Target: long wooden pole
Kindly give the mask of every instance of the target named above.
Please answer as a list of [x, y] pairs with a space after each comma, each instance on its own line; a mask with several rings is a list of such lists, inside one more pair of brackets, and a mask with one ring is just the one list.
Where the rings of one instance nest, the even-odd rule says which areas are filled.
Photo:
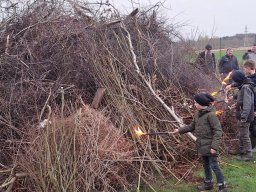
[[[150, 91], [154, 96], [162, 105], [171, 115], [178, 123], [180, 127], [183, 126], [184, 126], [183, 120], [177, 116], [175, 112], [173, 107], [170, 108], [155, 92], [151, 85], [149, 81], [147, 81], [141, 72], [139, 68], [137, 63], [136, 54], [134, 53], [134, 49], [132, 43], [130, 34], [126, 28], [124, 24], [124, 23], [121, 22], [120, 25], [122, 28], [126, 33], [126, 37], [128, 41], [129, 45], [129, 47], [132, 57], [132, 61], [136, 69], [136, 71], [139, 76], [144, 82], [146, 84]], [[190, 132], [188, 132], [187, 135], [194, 141], [196, 141], [197, 138]]]

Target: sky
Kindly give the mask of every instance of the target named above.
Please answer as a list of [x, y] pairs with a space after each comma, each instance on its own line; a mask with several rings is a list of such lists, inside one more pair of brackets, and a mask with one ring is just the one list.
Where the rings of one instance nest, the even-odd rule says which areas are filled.
[[161, 1], [164, 7], [160, 9], [162, 16], [166, 17], [170, 23], [184, 23], [185, 25], [181, 30], [184, 35], [189, 37], [194, 35], [195, 33], [210, 36], [208, 37], [217, 36], [221, 37], [226, 36], [231, 36], [239, 33], [240, 34], [245, 32], [245, 26], [247, 26], [248, 33], [256, 33], [256, 0], [164, 0], [112, 0], [112, 2], [121, 12], [125, 13], [129, 13], [133, 8], [140, 7], [138, 8], [156, 4], [156, 3]]

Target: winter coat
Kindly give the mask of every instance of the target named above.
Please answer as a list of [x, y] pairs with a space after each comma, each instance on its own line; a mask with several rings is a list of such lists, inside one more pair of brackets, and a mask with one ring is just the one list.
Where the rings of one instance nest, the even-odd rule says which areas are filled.
[[225, 75], [232, 71], [233, 70], [238, 70], [239, 68], [238, 62], [236, 57], [234, 55], [228, 56], [230, 55], [226, 55], [222, 57], [219, 64], [219, 72], [225, 74]]
[[256, 63], [256, 53], [250, 50], [247, 50], [249, 51], [245, 53], [242, 58], [244, 59], [242, 60], [254, 60]]
[[254, 118], [254, 94], [250, 84], [244, 84], [237, 88], [239, 89], [239, 90], [237, 94], [237, 103], [236, 108], [237, 110], [236, 115], [239, 120], [248, 122], [252, 122]]
[[212, 61], [209, 63], [207, 63], [206, 58], [206, 53], [205, 51], [200, 53], [199, 53], [198, 57], [196, 61], [197, 66], [198, 64], [199, 69], [203, 70], [206, 74], [210, 74], [215, 72], [216, 68], [216, 64], [215, 57], [214, 53], [211, 53], [211, 57]]
[[203, 156], [212, 156], [211, 152], [210, 154], [210, 149], [215, 149], [217, 152], [221, 141], [222, 133], [221, 125], [219, 120], [215, 114], [215, 108], [212, 106], [210, 106], [205, 109], [196, 112], [193, 120], [190, 125], [184, 126], [179, 129], [179, 133], [182, 134], [189, 132], [193, 132], [197, 138], [196, 143], [197, 149], [199, 154]]

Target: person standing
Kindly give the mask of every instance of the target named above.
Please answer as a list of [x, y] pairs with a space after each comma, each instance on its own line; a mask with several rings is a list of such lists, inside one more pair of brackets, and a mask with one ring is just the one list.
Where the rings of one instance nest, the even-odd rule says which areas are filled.
[[205, 51], [204, 51], [200, 53], [199, 54], [197, 58], [196, 63], [198, 65], [199, 69], [203, 71], [207, 74], [210, 74], [215, 73], [216, 69], [216, 65], [215, 56], [213, 52], [212, 54], [212, 46], [209, 44], [205, 46]]
[[[256, 65], [254, 61], [252, 60], [246, 60], [244, 64], [243, 65], [243, 69], [248, 78], [252, 81], [251, 82], [252, 89], [255, 90], [256, 87], [256, 75], [255, 71]], [[255, 91], [254, 92], [254, 119], [251, 123], [249, 129], [250, 133], [250, 137], [251, 141], [252, 149], [255, 150], [256, 142], [256, 99], [255, 95], [256, 95]]]
[[[247, 78], [249, 78], [250, 79], [246, 81], [249, 82], [246, 84], [250, 85], [251, 90], [252, 89], [255, 89], [256, 83], [256, 75], [255, 71], [256, 65], [254, 61], [252, 60], [246, 60], [243, 65], [243, 70]], [[256, 144], [256, 115], [255, 117], [256, 111], [256, 102], [255, 91], [254, 93], [254, 119], [250, 124], [249, 130], [252, 149], [255, 148]], [[229, 85], [226, 86], [225, 90], [229, 91], [232, 87], [236, 88], [240, 86], [236, 83], [234, 82]], [[228, 152], [231, 154], [237, 154], [240, 152], [236, 150], [232, 150]], [[237, 98], [237, 95], [235, 95], [235, 98]]]
[[221, 58], [219, 65], [219, 73], [221, 74], [222, 78], [225, 78], [230, 72], [234, 70], [238, 70], [239, 68], [238, 62], [237, 58], [233, 55], [233, 49], [231, 48], [227, 48], [226, 53], [226, 55]]
[[195, 106], [197, 110], [194, 116], [193, 120], [190, 125], [185, 126], [178, 129], [176, 129], [172, 132], [173, 134], [178, 133], [183, 134], [189, 132], [194, 132], [195, 136], [197, 137], [196, 144], [198, 152], [202, 157], [204, 170], [205, 175], [204, 184], [200, 186], [198, 186], [198, 190], [202, 191], [209, 190], [213, 189], [213, 184], [212, 169], [216, 175], [218, 186], [218, 192], [227, 192], [227, 188], [225, 183], [223, 174], [221, 170], [217, 159], [218, 155], [219, 147], [221, 141], [222, 135], [222, 131], [220, 122], [215, 113], [215, 108], [211, 104], [214, 100], [213, 96], [208, 93], [203, 92], [197, 94], [194, 96]]
[[251, 48], [251, 49], [246, 52], [243, 56], [243, 58], [242, 56], [243, 60], [254, 60], [255, 63], [256, 61], [256, 44], [254, 44]]
[[250, 141], [249, 130], [250, 124], [253, 122], [254, 118], [254, 95], [253, 91], [250, 86], [250, 84], [251, 80], [245, 76], [245, 75], [242, 71], [238, 70], [232, 73], [231, 78], [237, 85], [238, 89], [237, 98], [236, 113], [236, 117], [240, 120], [239, 141], [239, 152], [240, 154], [237, 159], [240, 160], [244, 161], [248, 161], [253, 160], [252, 150], [251, 139]]

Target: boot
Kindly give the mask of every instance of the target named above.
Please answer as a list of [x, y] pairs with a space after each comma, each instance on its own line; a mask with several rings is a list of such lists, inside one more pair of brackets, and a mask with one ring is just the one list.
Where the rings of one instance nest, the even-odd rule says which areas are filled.
[[248, 152], [237, 157], [237, 160], [244, 161], [252, 161], [253, 160], [253, 156], [251, 151], [249, 152]]
[[226, 184], [224, 183], [220, 184], [218, 184], [218, 192], [227, 192], [228, 191], [227, 188]]
[[197, 187], [199, 191], [201, 191], [212, 190], [213, 188], [213, 182], [211, 181], [204, 181], [204, 184], [200, 186]]

